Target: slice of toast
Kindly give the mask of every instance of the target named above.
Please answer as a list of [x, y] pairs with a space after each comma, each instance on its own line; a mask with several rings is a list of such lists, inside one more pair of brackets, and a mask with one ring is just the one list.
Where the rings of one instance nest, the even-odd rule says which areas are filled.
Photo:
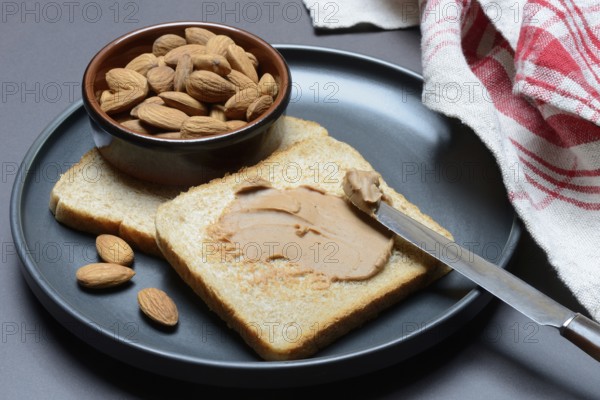
[[[156, 245], [154, 220], [155, 212], [159, 205], [173, 198], [187, 188], [179, 187], [168, 187], [145, 182], [129, 177], [115, 169], [104, 160], [96, 149], [92, 149], [82, 157], [80, 161], [63, 174], [51, 191], [49, 208], [58, 221], [72, 228], [94, 234], [107, 233], [118, 235], [139, 250], [145, 253], [161, 257], [160, 251]], [[287, 116], [279, 120], [273, 127], [276, 135], [280, 135], [281, 141], [278, 151], [284, 150], [299, 142], [310, 138], [326, 136], [328, 132], [317, 123]]]
[[[333, 341], [376, 315], [382, 310], [443, 275], [449, 269], [396, 237], [391, 258], [381, 271], [372, 277], [362, 281], [336, 281], [324, 283], [321, 276], [312, 272], [297, 274], [286, 260], [280, 259], [262, 262], [245, 262], [224, 257], [208, 257], [208, 252], [214, 253], [214, 241], [210, 239], [209, 226], [217, 220], [225, 208], [234, 200], [236, 188], [244, 182], [260, 178], [270, 181], [274, 188], [281, 189], [307, 185], [323, 190], [329, 194], [343, 196], [342, 181], [347, 169], [373, 170], [370, 164], [353, 148], [330, 137], [322, 137], [302, 142], [286, 151], [277, 153], [253, 167], [194, 188], [159, 207], [156, 216], [157, 242], [165, 257], [187, 284], [232, 328], [265, 360], [287, 360], [308, 357]], [[449, 238], [451, 234], [382, 181], [381, 188], [389, 197], [395, 207]]]

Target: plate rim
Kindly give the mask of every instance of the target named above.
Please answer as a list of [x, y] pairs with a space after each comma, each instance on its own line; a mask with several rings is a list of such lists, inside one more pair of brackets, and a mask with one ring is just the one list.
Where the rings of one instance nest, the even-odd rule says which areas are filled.
[[[181, 374], [174, 375], [168, 373], [169, 365], [165, 368], [152, 368], [142, 359], [151, 359], [155, 361], [155, 357], [168, 360], [166, 364], [181, 363], [198, 368], [217, 369], [217, 373], [232, 370], [239, 373], [260, 371], [258, 373], [282, 371], [291, 372], [325, 366], [329, 367], [341, 362], [360, 360], [365, 357], [375, 357], [383, 351], [393, 349], [401, 342], [414, 339], [420, 335], [429, 334], [441, 325], [449, 323], [464, 309], [476, 302], [479, 308], [470, 319], [476, 314], [491, 300], [492, 296], [478, 287], [473, 288], [462, 298], [431, 320], [427, 321], [426, 326], [405, 335], [399, 333], [398, 338], [382, 344], [340, 355], [318, 356], [305, 359], [289, 361], [224, 361], [204, 359], [161, 351], [139, 343], [125, 342], [114, 338], [114, 333], [106, 329], [100, 329], [89, 326], [91, 321], [70, 307], [60, 294], [56, 292], [39, 271], [39, 266], [28, 252], [24, 251], [23, 244], [27, 243], [22, 223], [22, 204], [24, 192], [28, 180], [27, 173], [38, 158], [40, 153], [61, 126], [80, 112], [84, 112], [82, 100], [78, 100], [51, 121], [34, 141], [26, 153], [21, 163], [13, 185], [10, 200], [10, 228], [21, 263], [21, 269], [29, 286], [43, 306], [69, 331], [92, 347], [117, 359], [144, 370], [181, 379]], [[409, 76], [422, 82], [422, 76], [414, 71], [386, 61], [354, 52], [317, 46], [277, 44], [273, 46], [279, 51], [299, 51], [347, 57], [377, 64]], [[521, 235], [522, 229], [517, 214], [512, 210], [513, 220], [500, 260], [496, 263], [504, 269], [510, 261]], [[368, 371], [359, 371], [355, 374], [347, 374], [325, 377], [316, 373], [311, 382], [296, 382], [300, 385], [323, 383], [360, 375], [393, 365], [389, 362]], [[240, 380], [233, 385], [230, 380], [226, 386], [253, 387], [280, 387], [293, 386], [288, 381], [270, 382], [269, 386], [258, 382]], [[132, 362], [117, 355], [133, 352], [143, 352], [136, 355], [139, 362]], [[444, 340], [464, 324], [460, 325], [427, 347], [428, 348]], [[74, 329], [72, 321], [81, 324], [83, 329]], [[198, 383], [219, 383], [208, 380], [198, 381], [191, 379]], [[425, 350], [420, 349], [409, 358]], [[406, 357], [396, 361], [403, 361]]]

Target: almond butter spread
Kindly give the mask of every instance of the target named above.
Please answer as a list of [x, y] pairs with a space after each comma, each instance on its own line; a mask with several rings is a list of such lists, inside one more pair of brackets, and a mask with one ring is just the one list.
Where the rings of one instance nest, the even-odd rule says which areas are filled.
[[355, 208], [344, 198], [326, 193], [310, 186], [304, 186], [282, 190], [272, 188], [268, 182], [261, 181], [241, 186], [236, 192], [236, 198], [225, 210], [218, 221], [211, 228], [212, 238], [237, 248], [242, 259], [252, 261], [267, 261], [277, 259], [285, 259], [298, 265], [301, 270], [317, 272], [333, 280], [360, 280], [369, 278], [382, 269], [389, 259], [393, 245], [392, 235], [375, 225], [373, 220]]
[[343, 186], [344, 192], [355, 205], [367, 213], [372, 214], [378, 207], [381, 200], [386, 200], [383, 193], [379, 187], [380, 183], [378, 174], [373, 171], [362, 171], [354, 169], [349, 169], [344, 176]]

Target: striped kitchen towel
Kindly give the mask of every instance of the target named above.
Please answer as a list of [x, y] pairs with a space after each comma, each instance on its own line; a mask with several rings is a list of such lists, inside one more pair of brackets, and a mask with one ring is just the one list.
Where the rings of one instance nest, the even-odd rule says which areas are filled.
[[459, 119], [473, 129], [491, 151], [500, 167], [510, 200], [532, 236], [545, 251], [561, 279], [596, 320], [600, 319], [600, 165], [600, 3], [588, 1], [554, 0], [423, 0], [374, 1], [340, 0], [334, 2], [304, 0], [316, 27], [327, 29], [346, 28], [362, 22], [389, 29], [420, 25], [422, 35], [423, 101], [431, 109]]

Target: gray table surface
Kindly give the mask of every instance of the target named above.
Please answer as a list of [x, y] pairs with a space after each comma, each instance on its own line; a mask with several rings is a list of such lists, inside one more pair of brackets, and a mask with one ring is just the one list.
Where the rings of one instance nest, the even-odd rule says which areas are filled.
[[[34, 140], [47, 124], [80, 97], [80, 80], [88, 61], [100, 47], [117, 36], [143, 26], [174, 20], [200, 20], [225, 23], [245, 28], [272, 43], [313, 45], [348, 50], [382, 59], [420, 72], [420, 33], [418, 29], [387, 31], [364, 28], [334, 32], [317, 32], [312, 28], [309, 15], [301, 2], [185, 1], [117, 1], [51, 2], [1, 2], [0, 19], [0, 129], [2, 141], [0, 151], [2, 212], [0, 227], [1, 254], [0, 275], [0, 399], [36, 398], [76, 399], [85, 398], [146, 398], [183, 397], [187, 392], [199, 397], [241, 393], [235, 390], [188, 384], [143, 372], [98, 352], [69, 333], [48, 314], [29, 289], [20, 271], [20, 261], [16, 255], [9, 225], [9, 198], [18, 165]], [[600, 365], [559, 336], [555, 330], [536, 325], [509, 307], [494, 300], [470, 323], [439, 345], [403, 363], [350, 381], [291, 390], [253, 391], [244, 394], [263, 398], [320, 396], [333, 392], [340, 396], [363, 394], [373, 398], [516, 399], [534, 398], [555, 399], [600, 398]], [[556, 276], [542, 251], [525, 232], [509, 269], [563, 304], [577, 311], [585, 312]], [[344, 7], [340, 0], [334, 7]]]

